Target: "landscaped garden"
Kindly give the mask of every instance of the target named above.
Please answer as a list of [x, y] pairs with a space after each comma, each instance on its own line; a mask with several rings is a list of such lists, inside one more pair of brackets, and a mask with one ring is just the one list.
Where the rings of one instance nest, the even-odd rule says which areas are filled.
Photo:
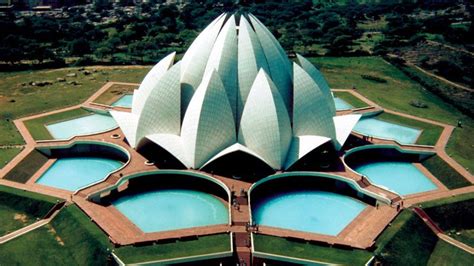
[[[436, 265], [467, 265], [474, 257], [474, 256], [438, 238], [419, 217], [410, 210], [404, 210], [378, 238], [376, 241], [376, 259], [384, 264], [391, 265], [432, 265], [428, 263], [436, 263]], [[457, 256], [455, 261], [452, 260], [455, 253]]]
[[464, 195], [464, 197], [457, 197], [453, 198], [448, 202], [438, 201], [440, 202], [431, 202], [423, 205], [424, 210], [430, 217], [445, 233], [453, 238], [465, 243], [474, 248], [474, 193]]
[[[15, 119], [29, 115], [41, 113], [79, 104], [88, 98], [108, 81], [127, 82], [140, 82], [151, 67], [133, 67], [88, 67], [83, 70], [79, 68], [68, 68], [52, 70], [29, 71], [0, 73], [0, 145], [11, 144], [21, 144], [24, 142], [21, 136], [17, 131], [12, 122]], [[43, 81], [47, 81], [47, 83], [39, 83]], [[86, 69], [89, 74], [85, 74]]]
[[0, 237], [32, 223], [46, 215], [56, 202], [55, 198], [24, 191], [3, 186], [0, 186]]
[[[424, 118], [426, 118], [456, 126], [459, 119], [462, 121], [462, 128], [456, 128], [447, 145], [447, 153], [470, 171], [474, 168], [474, 160], [472, 160], [472, 154], [474, 154], [474, 140], [471, 136], [474, 129], [474, 120], [460, 112], [460, 111], [437, 96], [423, 88], [421, 85], [413, 81], [402, 72], [392, 65], [379, 57], [317, 57], [310, 60], [320, 68], [332, 88], [343, 89], [350, 89], [353, 87], [364, 96], [385, 108]], [[361, 75], [367, 74], [385, 79], [388, 82], [384, 83], [376, 82], [362, 78]], [[426, 104], [426, 108], [415, 107], [409, 103], [413, 100]]]
[[343, 249], [320, 245], [313, 243], [298, 241], [293, 241], [278, 237], [256, 234], [254, 237], [254, 247], [255, 251], [279, 255], [330, 263], [349, 265], [363, 265], [371, 258], [372, 253], [368, 251], [356, 249]]

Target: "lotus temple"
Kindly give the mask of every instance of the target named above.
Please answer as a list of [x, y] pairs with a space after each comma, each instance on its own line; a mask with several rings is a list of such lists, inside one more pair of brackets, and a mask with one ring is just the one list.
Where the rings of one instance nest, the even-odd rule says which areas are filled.
[[[399, 113], [398, 115], [438, 126], [443, 131], [436, 145], [420, 145], [415, 142], [424, 132], [420, 129], [379, 120], [377, 115], [396, 112], [382, 108], [353, 89], [331, 88], [322, 73], [306, 58], [298, 54], [290, 58], [271, 32], [253, 14], [239, 15], [225, 13], [216, 18], [197, 37], [182, 57], [173, 52], [160, 60], [146, 75], [140, 84], [109, 82], [81, 105], [23, 118], [13, 121], [27, 143], [24, 150], [0, 171], [1, 184], [62, 199], [57, 205], [57, 210], [74, 203], [100, 228], [114, 247], [143, 247], [165, 243], [198, 241], [214, 235], [226, 243], [229, 249], [151, 261], [136, 261], [132, 264], [268, 265], [297, 264], [325, 265], [333, 262], [278, 254], [259, 249], [259, 243], [276, 239], [334, 247], [349, 250], [374, 250], [377, 239], [403, 209], [428, 200], [444, 197], [452, 192], [423, 165], [422, 161], [437, 155], [472, 184], [474, 178], [445, 153], [444, 148], [453, 128], [448, 125]], [[80, 108], [82, 115], [41, 125], [51, 136], [47, 139], [37, 139], [28, 131], [28, 122]], [[132, 86], [132, 91], [107, 104], [95, 101], [116, 86]], [[355, 108], [333, 95], [337, 91], [347, 92], [368, 105], [362, 108]], [[111, 249], [113, 260], [120, 265], [126, 264], [120, 254]]]

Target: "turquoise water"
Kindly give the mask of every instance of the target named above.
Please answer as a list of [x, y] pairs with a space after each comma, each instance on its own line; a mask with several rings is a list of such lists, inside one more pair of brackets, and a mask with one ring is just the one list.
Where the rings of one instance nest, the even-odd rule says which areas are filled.
[[173, 230], [194, 227], [228, 223], [228, 210], [222, 201], [209, 194], [193, 190], [169, 189], [144, 192], [139, 194], [122, 196], [113, 202], [114, 206], [144, 232], [153, 232]]
[[133, 95], [131, 94], [125, 94], [112, 104], [112, 106], [123, 107], [127, 108], [131, 108], [132, 104]]
[[366, 206], [364, 203], [350, 197], [335, 193], [315, 190], [317, 191], [301, 191], [281, 193], [262, 200], [255, 205], [252, 212], [253, 218], [256, 223], [262, 225], [294, 230], [335, 236], [341, 232], [345, 227], [363, 211]]
[[354, 132], [355, 131], [368, 136], [379, 137], [387, 139], [392, 139], [404, 144], [412, 144], [416, 142], [416, 140], [421, 132], [421, 130], [400, 125], [391, 123], [376, 119], [376, 118], [369, 117], [367, 118], [361, 118], [354, 128]]
[[381, 185], [394, 191], [401, 195], [405, 195], [429, 191], [437, 189], [436, 185], [418, 169], [412, 164], [408, 162], [387, 161], [385, 162], [374, 162], [365, 164], [354, 168], [354, 170], [368, 177], [370, 181], [378, 185]]
[[336, 110], [348, 110], [353, 108], [353, 106], [348, 103], [340, 98], [336, 97], [335, 96], [334, 100], [336, 108]]
[[36, 183], [57, 188], [73, 191], [103, 179], [111, 172], [116, 170], [122, 166], [123, 164], [119, 161], [109, 159], [92, 157], [75, 157], [73, 158], [62, 158], [57, 160], [36, 182]]
[[56, 139], [68, 139], [75, 136], [84, 135], [101, 132], [115, 128], [117, 125], [115, 121], [111, 116], [99, 114], [94, 114], [85, 116], [52, 124], [46, 126], [52, 136]]

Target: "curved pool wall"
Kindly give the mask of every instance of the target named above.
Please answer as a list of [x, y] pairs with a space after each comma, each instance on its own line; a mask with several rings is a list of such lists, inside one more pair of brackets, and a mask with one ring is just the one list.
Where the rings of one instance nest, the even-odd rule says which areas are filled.
[[52, 123], [44, 125], [54, 139], [59, 140], [67, 140], [77, 136], [91, 135], [109, 131], [116, 128], [118, 126], [113, 118], [106, 112], [100, 112], [93, 110], [88, 109], [92, 113], [83, 116]]
[[76, 141], [66, 145], [61, 145], [49, 147], [38, 147], [37, 149], [49, 157], [52, 158], [79, 157], [100, 157], [107, 158], [120, 161], [124, 163], [129, 161], [130, 155], [128, 151], [124, 148], [118, 145], [111, 143], [95, 141]]
[[414, 128], [390, 122], [377, 119], [377, 116], [382, 112], [376, 112], [363, 115], [363, 116], [356, 125], [353, 130], [355, 132], [367, 136], [371, 136], [382, 139], [393, 140], [399, 143], [404, 144], [415, 144], [422, 131], [421, 129]]
[[71, 159], [80, 157], [85, 158], [101, 158], [120, 162], [121, 166], [112, 171], [110, 171], [101, 178], [93, 182], [72, 190], [76, 192], [79, 190], [103, 181], [112, 173], [121, 169], [127, 165], [130, 159], [130, 154], [126, 149], [118, 145], [111, 143], [95, 141], [77, 141], [65, 145], [61, 145], [49, 147], [37, 147], [38, 150], [49, 158], [62, 159], [70, 158]]
[[[108, 204], [119, 197], [130, 194], [134, 194], [141, 193], [145, 191], [160, 189], [183, 189], [194, 190], [206, 193], [211, 194], [223, 201], [227, 202], [228, 211], [230, 208], [231, 193], [229, 189], [223, 182], [208, 175], [187, 170], [157, 170], [133, 174], [121, 177], [116, 184], [103, 189], [87, 196], [88, 200], [102, 204]], [[126, 185], [126, 189], [118, 193], [118, 188]], [[229, 210], [228, 214], [230, 225], [231, 217], [231, 212]]]
[[157, 189], [153, 190], [149, 190], [135, 194], [129, 194], [118, 197], [110, 203], [136, 225], [145, 233], [183, 229], [195, 227], [225, 224], [229, 224], [228, 210], [224, 202], [210, 194], [196, 190], [186, 189]]
[[85, 186], [88, 186], [101, 180], [108, 176], [112, 172], [114, 172], [123, 166], [122, 162], [115, 160], [97, 157], [72, 157], [68, 158], [61, 158], [56, 160], [41, 176], [35, 183], [70, 191], [75, 191]]
[[[304, 227], [309, 226], [318, 224], [315, 222], [309, 223], [304, 222], [299, 224], [295, 219], [291, 227], [274, 224], [273, 226], [288, 229], [333, 235], [337, 235], [349, 223], [368, 205], [375, 205], [377, 201], [389, 204], [390, 200], [384, 196], [365, 190], [358, 185], [354, 180], [335, 175], [313, 172], [292, 172], [273, 175], [263, 179], [253, 184], [249, 191], [249, 208], [251, 220], [258, 223], [259, 215], [255, 210], [263, 203], [270, 201], [274, 201], [276, 206], [280, 205], [278, 197], [283, 198], [287, 196], [293, 197], [295, 202], [302, 200], [308, 196], [314, 199], [321, 199], [325, 198], [333, 201], [333, 207], [327, 206], [330, 210], [323, 214], [328, 220], [318, 225], [323, 225], [338, 215], [329, 213], [338, 205], [343, 207], [346, 202], [352, 210], [347, 212], [345, 217], [340, 219], [337, 225], [331, 226], [324, 228], [321, 227], [311, 230]], [[314, 211], [321, 207], [325, 208], [324, 205], [315, 204], [319, 206], [306, 206], [310, 208], [304, 212], [299, 212], [300, 218], [308, 220], [312, 219], [313, 215], [305, 212], [314, 207], [317, 207]], [[294, 211], [298, 212], [291, 200], [283, 203], [283, 205], [288, 207], [288, 212]], [[285, 211], [276, 209], [273, 209], [277, 215], [285, 216]], [[284, 217], [281, 221], [286, 221]], [[336, 208], [340, 211], [341, 208]]]
[[[347, 151], [343, 158], [343, 162], [350, 170], [359, 175], [364, 175], [368, 177], [372, 184], [386, 189], [403, 196], [411, 194], [429, 191], [438, 188], [434, 183], [412, 164], [423, 160], [435, 154], [435, 152], [427, 151], [421, 151], [405, 150], [396, 145], [368, 145], [355, 148]], [[394, 181], [395, 175], [399, 176], [398, 180]]]

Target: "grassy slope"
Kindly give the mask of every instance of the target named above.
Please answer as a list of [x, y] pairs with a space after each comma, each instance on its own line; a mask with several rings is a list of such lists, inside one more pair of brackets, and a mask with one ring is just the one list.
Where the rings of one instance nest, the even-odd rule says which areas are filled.
[[26, 192], [8, 187], [0, 186], [0, 236], [18, 229], [34, 222], [36, 218], [41, 218], [52, 208], [56, 201], [56, 199], [49, 197]]
[[391, 229], [388, 233], [386, 231], [377, 241], [377, 259], [386, 265], [426, 265], [438, 240], [437, 236], [430, 230], [418, 216], [409, 211], [403, 211], [409, 214], [401, 214], [394, 222], [398, 228]]
[[[140, 82], [149, 69], [149, 67], [139, 68], [111, 67], [102, 69], [98, 72], [88, 76], [83, 75], [77, 68], [68, 68], [53, 70], [28, 71], [5, 73], [0, 73], [0, 144], [24, 143], [10, 120], [29, 115], [44, 112], [78, 104], [82, 102], [101, 87], [108, 81]], [[53, 81], [53, 85], [41, 87], [36, 87], [28, 85], [22, 86], [23, 82], [27, 84], [31, 81], [43, 81], [48, 80]], [[82, 85], [78, 86], [71, 85], [66, 82], [56, 82], [56, 78], [66, 78], [67, 81], [78, 81]], [[66, 77], [66, 73], [77, 73], [77, 77]], [[86, 69], [92, 69], [96, 67], [89, 67]]]
[[4, 265], [107, 265], [107, 248], [111, 248], [106, 236], [91, 222], [89, 218], [82, 213], [76, 206], [72, 205], [64, 209], [60, 213], [49, 225], [36, 230], [0, 246], [0, 256]]
[[383, 113], [376, 118], [389, 122], [393, 122], [404, 125], [410, 127], [421, 129], [423, 130], [417, 140], [415, 144], [430, 145], [435, 145], [439, 138], [444, 128], [438, 126], [411, 119], [404, 117], [388, 113]]
[[166, 259], [179, 257], [190, 256], [213, 253], [230, 251], [230, 238], [228, 234], [217, 234], [219, 235], [214, 235], [199, 237], [199, 240], [181, 241], [174, 242], [172, 243], [158, 244], [140, 247], [128, 246], [122, 247], [115, 249], [115, 254], [124, 262], [128, 264]]
[[434, 250], [428, 262], [428, 265], [433, 266], [456, 265], [471, 265], [474, 260], [474, 256], [442, 240], [439, 240], [436, 245]]
[[369, 260], [372, 255], [370, 252], [363, 250], [351, 250], [335, 248], [313, 244], [296, 242], [289, 241], [283, 238], [276, 237], [256, 234], [258, 235], [254, 235], [254, 240], [255, 250], [258, 251], [273, 254], [293, 257], [313, 260], [332, 263], [348, 265], [364, 265]]
[[138, 88], [138, 86], [124, 85], [119, 84], [115, 84], [97, 98], [94, 102], [97, 103], [110, 105], [111, 104], [115, 101], [119, 99], [119, 97], [125, 94], [129, 93], [133, 93], [134, 90]]
[[[474, 154], [474, 140], [471, 136], [474, 131], [474, 120], [464, 115], [458, 110], [435, 95], [427, 91], [396, 68], [378, 57], [341, 57], [337, 58], [328, 57], [310, 58], [322, 71], [332, 88], [351, 88], [356, 85], [357, 90], [365, 96], [385, 108], [421, 117], [439, 121], [453, 125], [456, 125], [458, 119], [462, 119], [463, 123], [463, 128], [456, 129], [448, 144], [447, 150], [456, 160], [464, 166], [470, 169], [474, 169], [474, 160], [472, 160], [472, 154]], [[389, 81], [386, 83], [379, 83], [366, 80], [361, 78], [360, 74], [368, 74], [381, 77]], [[415, 108], [408, 103], [412, 100], [418, 100], [428, 104], [428, 108]]]
[[10, 171], [2, 178], [21, 183], [26, 183], [32, 176], [42, 166], [47, 162], [48, 158], [43, 154], [35, 149], [29, 154], [19, 163]]
[[2, 168], [12, 159], [19, 153], [20, 153], [22, 149], [20, 148], [6, 148], [4, 149], [0, 149], [0, 169]]
[[437, 156], [432, 156], [422, 162], [423, 166], [427, 168], [431, 173], [447, 187], [450, 189], [454, 189], [471, 185], [472, 184], [468, 181], [461, 175], [452, 168], [443, 160]]
[[458, 236], [457, 234], [451, 234], [452, 237], [464, 242], [469, 245], [474, 246], [474, 223], [471, 222], [474, 221], [474, 198], [465, 200], [454, 202], [448, 204], [440, 205], [424, 209], [427, 214], [439, 225], [442, 230], [449, 234], [452, 231], [458, 232], [462, 233]]
[[342, 99], [343, 100], [354, 107], [354, 108], [358, 108], [367, 107], [368, 105], [363, 101], [348, 92], [334, 92], [335, 96]]
[[42, 140], [53, 139], [53, 138], [45, 126], [46, 125], [52, 123], [74, 118], [76, 118], [90, 114], [91, 112], [81, 108], [77, 108], [79, 109], [75, 109], [55, 114], [26, 121], [25, 124], [32, 136], [36, 140]]

